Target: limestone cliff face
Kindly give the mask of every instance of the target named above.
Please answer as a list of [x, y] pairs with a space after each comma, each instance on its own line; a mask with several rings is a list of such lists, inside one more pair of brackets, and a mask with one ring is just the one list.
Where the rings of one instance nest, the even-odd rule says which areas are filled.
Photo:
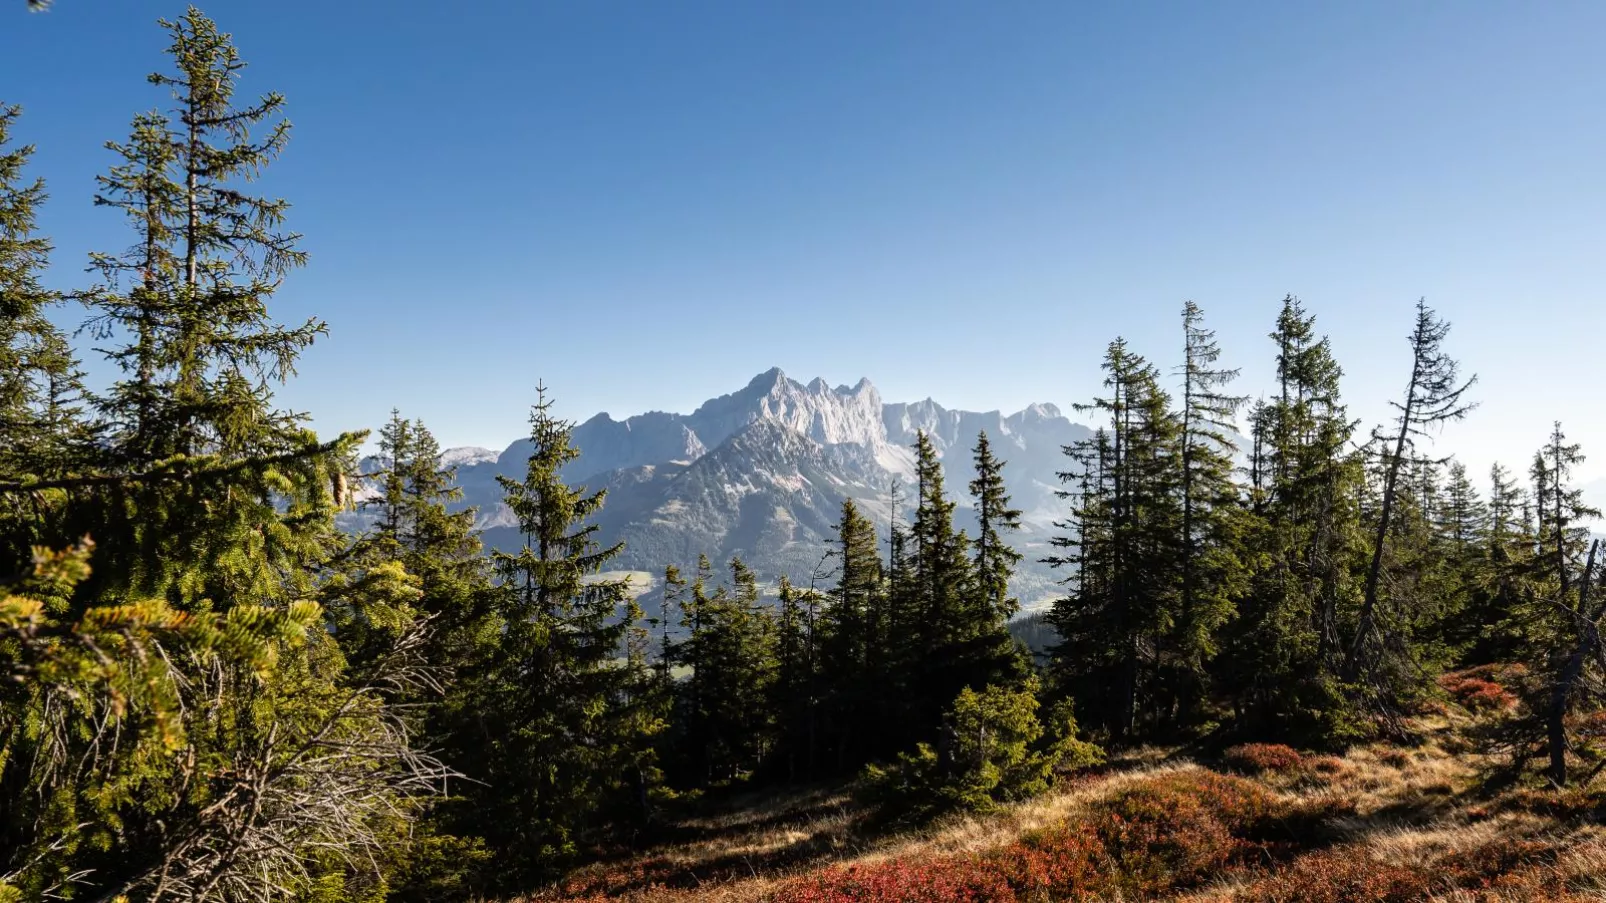
[[[893, 482], [912, 478], [915, 434], [925, 430], [949, 468], [948, 489], [963, 504], [976, 434], [985, 429], [1006, 465], [1005, 476], [1016, 505], [1025, 511], [1025, 528], [1017, 539], [1028, 559], [1018, 589], [1027, 602], [1050, 595], [1054, 575], [1034, 563], [1046, 552], [1052, 522], [1064, 516], [1056, 473], [1068, 466], [1061, 448], [1089, 434], [1050, 404], [1036, 404], [1014, 414], [949, 410], [931, 400], [887, 404], [869, 380], [833, 387], [820, 378], [803, 385], [772, 368], [737, 391], [708, 400], [690, 414], [650, 412], [618, 420], [601, 413], [575, 427], [574, 440], [582, 456], [565, 470], [567, 480], [610, 491], [599, 521], [603, 542], [626, 542], [622, 567], [659, 573], [666, 564], [690, 566], [701, 553], [716, 561], [739, 555], [763, 577], [811, 574], [833, 534], [843, 501], [852, 498], [885, 534], [891, 513], [888, 501]], [[510, 514], [502, 504], [495, 475], [521, 476], [529, 451], [528, 440], [519, 440], [498, 455], [482, 449], [449, 451], [468, 505], [476, 506], [487, 546], [511, 548], [520, 542]], [[961, 508], [961, 526], [968, 524], [969, 512]]]

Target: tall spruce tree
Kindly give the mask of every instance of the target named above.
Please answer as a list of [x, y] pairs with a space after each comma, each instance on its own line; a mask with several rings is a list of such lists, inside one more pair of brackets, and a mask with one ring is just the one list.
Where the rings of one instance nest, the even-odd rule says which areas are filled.
[[484, 782], [472, 792], [473, 825], [499, 853], [499, 879], [509, 883], [549, 874], [576, 852], [580, 842], [639, 812], [638, 768], [662, 724], [639, 719], [629, 703], [644, 680], [645, 663], [625, 657], [624, 642], [641, 615], [627, 581], [600, 576], [608, 563], [620, 554], [623, 545], [599, 546], [594, 520], [606, 493], [567, 485], [559, 473], [580, 454], [572, 442], [572, 425], [556, 417], [543, 386], [530, 416], [530, 452], [524, 478], [498, 477], [524, 540], [516, 552], [495, 552], [492, 560], [503, 581], [494, 603], [502, 627], [492, 661], [476, 690], [483, 760], [471, 764], [468, 773]]
[[1363, 476], [1360, 460], [1348, 448], [1354, 429], [1339, 395], [1342, 370], [1332, 356], [1328, 340], [1316, 333], [1315, 320], [1297, 298], [1286, 296], [1270, 337], [1276, 346], [1277, 393], [1254, 411], [1252, 473], [1258, 483], [1244, 552], [1253, 574], [1228, 635], [1229, 654], [1222, 656], [1220, 674], [1242, 728], [1253, 733], [1312, 742], [1338, 741], [1359, 729], [1344, 699], [1338, 673], [1344, 642], [1343, 622], [1360, 602], [1355, 569], [1361, 553], [1359, 506]]
[[1497, 463], [1491, 466], [1485, 530], [1479, 538], [1486, 567], [1474, 592], [1463, 620], [1468, 630], [1476, 631], [1476, 638], [1467, 653], [1467, 660], [1475, 662], [1510, 661], [1519, 649], [1528, 630], [1524, 625], [1525, 600], [1529, 595], [1534, 574], [1535, 539], [1527, 512], [1530, 506], [1527, 494], [1507, 469]]
[[730, 584], [708, 593], [704, 571], [692, 585], [689, 603], [694, 613], [691, 630], [681, 647], [681, 660], [692, 665], [686, 696], [679, 709], [687, 720], [685, 752], [691, 778], [698, 786], [725, 785], [763, 769], [773, 744], [774, 713], [769, 704], [773, 697], [777, 669], [775, 623], [768, 609], [761, 605], [755, 574], [739, 559], [732, 559]]
[[[104, 351], [124, 376], [95, 404], [111, 430], [103, 455], [121, 473], [170, 472], [171, 480], [136, 482], [133, 497], [103, 497], [63, 529], [93, 528], [103, 541], [92, 586], [124, 583], [135, 591], [166, 594], [180, 600], [280, 593], [282, 577], [302, 571], [298, 564], [322, 555], [331, 539], [328, 519], [315, 516], [316, 498], [337, 495], [354, 439], [321, 449], [299, 415], [274, 408], [272, 388], [292, 375], [298, 354], [326, 329], [315, 319], [292, 329], [274, 323], [267, 305], [286, 274], [305, 263], [297, 234], [283, 230], [287, 202], [253, 196], [246, 188], [285, 148], [289, 134], [282, 95], [270, 93], [251, 105], [236, 104], [236, 86], [245, 67], [228, 35], [193, 7], [179, 20], [160, 23], [170, 34], [171, 71], [152, 74], [151, 82], [171, 89], [176, 110], [138, 115], [129, 141], [107, 145], [122, 159], [100, 181], [96, 202], [125, 212], [135, 238], [125, 253], [91, 255], [105, 283], [86, 293], [92, 335], [115, 342]], [[212, 463], [235, 465], [231, 490], [202, 501], [195, 473]], [[248, 541], [261, 543], [260, 555], [238, 556], [228, 551]], [[245, 467], [246, 462], [270, 458], [274, 467]]]
[[1534, 498], [1538, 519], [1537, 542], [1541, 571], [1555, 597], [1564, 598], [1570, 593], [1573, 579], [1580, 569], [1588, 541], [1587, 521], [1601, 516], [1600, 511], [1585, 503], [1582, 490], [1571, 483], [1576, 468], [1586, 460], [1578, 444], [1568, 442], [1559, 420], [1554, 425], [1546, 444], [1537, 452], [1530, 472], [1534, 483]]
[[1448, 606], [1455, 613], [1444, 625], [1444, 639], [1462, 656], [1479, 641], [1486, 629], [1481, 622], [1482, 612], [1477, 610], [1479, 595], [1488, 582], [1490, 563], [1486, 541], [1489, 530], [1488, 509], [1461, 462], [1452, 459], [1434, 517], [1439, 547], [1446, 561]]
[[811, 770], [810, 752], [816, 703], [816, 684], [814, 638], [810, 592], [795, 589], [789, 578], [783, 575], [779, 580], [775, 630], [775, 676], [768, 705], [776, 718], [776, 751], [781, 763], [779, 770], [789, 783], [809, 775]]
[[876, 703], [881, 694], [871, 675], [872, 649], [867, 628], [883, 590], [882, 570], [874, 527], [850, 498], [843, 502], [834, 551], [839, 575], [822, 614], [820, 668], [828, 683], [826, 713], [834, 769], [840, 774], [883, 752], [889, 734], [901, 732], [896, 724], [878, 723]]
[[973, 451], [975, 474], [969, 485], [977, 520], [977, 536], [972, 564], [978, 599], [974, 604], [976, 617], [1005, 621], [1019, 611], [1019, 600], [1009, 596], [1010, 581], [1023, 556], [1006, 540], [1005, 531], [1019, 531], [1022, 512], [1012, 507], [1003, 477], [1004, 462], [994, 457], [988, 435], [982, 430]]
[[1236, 599], [1246, 587], [1247, 571], [1240, 557], [1245, 521], [1239, 488], [1233, 479], [1237, 446], [1229, 436], [1235, 431], [1235, 415], [1248, 399], [1225, 391], [1240, 371], [1218, 367], [1221, 352], [1213, 331], [1203, 326], [1203, 311], [1189, 300], [1182, 311], [1184, 339], [1178, 461], [1181, 504], [1180, 580], [1175, 649], [1179, 707], [1191, 711], [1205, 692], [1206, 663], [1215, 655], [1218, 630], [1235, 613]]
[[1093, 437], [1069, 450], [1087, 480], [1076, 496], [1073, 517], [1079, 533], [1062, 541], [1085, 574], [1075, 583], [1074, 592], [1055, 603], [1053, 621], [1063, 640], [1056, 652], [1059, 674], [1070, 680], [1073, 697], [1090, 701], [1090, 719], [1123, 740], [1134, 738], [1141, 717], [1150, 724], [1175, 707], [1175, 689], [1164, 684], [1161, 662], [1177, 650], [1177, 621], [1179, 612], [1181, 512], [1176, 458], [1181, 431], [1154, 367], [1118, 339], [1110, 344], [1103, 363], [1108, 394], [1078, 408], [1108, 417], [1108, 425]]
[[[51, 241], [35, 232], [38, 210], [46, 198], [44, 180], [23, 175], [35, 149], [30, 145], [15, 146], [11, 134], [21, 109], [0, 103], [0, 472], [16, 478], [59, 478], [82, 464], [87, 436], [78, 403], [81, 392], [77, 361], [64, 335], [49, 319], [46, 312], [61, 299], [39, 283], [51, 250]], [[21, 495], [0, 496], [0, 572], [15, 573], [36, 544], [54, 538], [40, 534], [37, 523]]]

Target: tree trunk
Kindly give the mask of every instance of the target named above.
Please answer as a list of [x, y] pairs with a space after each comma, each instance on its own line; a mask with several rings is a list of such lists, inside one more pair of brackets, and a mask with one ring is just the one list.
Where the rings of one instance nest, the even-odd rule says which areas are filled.
[[1401, 413], [1400, 430], [1395, 442], [1395, 450], [1385, 477], [1378, 526], [1365, 586], [1365, 596], [1356, 631], [1344, 669], [1345, 679], [1354, 680], [1358, 673], [1365, 642], [1373, 627], [1384, 545], [1391, 515], [1399, 470], [1403, 460], [1403, 452], [1410, 432], [1421, 367], [1421, 359], [1419, 353], [1413, 363], [1413, 371], [1404, 406]]
[[1574, 617], [1590, 623], [1575, 622], [1580, 636], [1576, 647], [1565, 661], [1553, 685], [1547, 717], [1547, 743], [1549, 755], [1549, 778], [1558, 788], [1567, 784], [1565, 717], [1571, 696], [1582, 673], [1584, 663], [1598, 640], [1598, 633], [1591, 629], [1594, 620], [1587, 608], [1588, 598], [1599, 541], [1592, 542], [1583, 577], [1579, 584], [1579, 603]]

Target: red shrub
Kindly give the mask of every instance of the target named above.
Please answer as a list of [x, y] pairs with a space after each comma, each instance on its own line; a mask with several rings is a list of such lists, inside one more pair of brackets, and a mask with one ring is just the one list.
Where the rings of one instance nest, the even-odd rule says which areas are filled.
[[[1546, 883], [1544, 871], [1534, 869], [1554, 860], [1555, 848], [1540, 842], [1504, 841], [1444, 856], [1427, 867], [1406, 868], [1377, 861], [1356, 847], [1318, 853], [1298, 859], [1291, 868], [1258, 880], [1236, 898], [1237, 903], [1403, 903], [1422, 900], [1454, 891], [1496, 891], [1489, 899], [1505, 901], [1547, 899], [1529, 894]], [[1572, 899], [1553, 888], [1552, 902]]]
[[1385, 749], [1379, 753], [1377, 757], [1380, 762], [1391, 767], [1401, 768], [1410, 763], [1411, 757], [1409, 753], [1399, 749]]
[[1606, 794], [1598, 790], [1587, 790], [1576, 787], [1568, 787], [1561, 789], [1522, 789], [1506, 795], [1498, 803], [1499, 809], [1522, 811], [1564, 821], [1573, 821], [1586, 818], [1594, 818], [1606, 810]]
[[1606, 710], [1596, 710], [1591, 712], [1569, 715], [1566, 720], [1568, 733], [1580, 740], [1589, 741], [1598, 741], [1606, 739]]
[[1259, 857], [1271, 846], [1257, 839], [1264, 834], [1288, 835], [1298, 819], [1320, 815], [1281, 807], [1265, 789], [1250, 781], [1194, 770], [1151, 779], [1129, 786], [1094, 806], [1084, 820], [1033, 834], [1000, 850], [978, 857], [946, 857], [921, 861], [897, 861], [850, 869], [833, 869], [789, 883], [773, 899], [775, 903], [905, 903], [958, 903], [962, 901], [1076, 901], [1121, 897], [1151, 897], [1198, 884], [1219, 871]]
[[1516, 706], [1517, 699], [1498, 679], [1518, 679], [1527, 672], [1518, 665], [1507, 666], [1488, 665], [1462, 671], [1447, 673], [1438, 679], [1439, 686], [1457, 702], [1473, 712], [1503, 711]]
[[1103, 843], [1090, 826], [1066, 826], [1038, 833], [992, 854], [988, 859], [1005, 876], [1021, 900], [1074, 900], [1093, 899], [1105, 893], [1112, 885], [1108, 853]]
[[1520, 883], [1516, 874], [1533, 866], [1553, 862], [1557, 852], [1555, 847], [1544, 842], [1512, 840], [1494, 843], [1451, 854], [1434, 863], [1433, 870], [1443, 885], [1459, 888], [1482, 888], [1495, 885]]
[[1228, 865], [1253, 847], [1246, 839], [1271, 816], [1275, 802], [1263, 788], [1249, 781], [1204, 771], [1167, 775], [1127, 788], [1095, 807], [1091, 825], [1108, 854], [1115, 879], [1124, 890], [1138, 894], [1155, 893], [1193, 884]]
[[1517, 682], [1528, 676], [1529, 672], [1527, 666], [1521, 663], [1498, 663], [1475, 666], [1452, 674], [1460, 677], [1497, 682], [1508, 684]]
[[1348, 770], [1348, 765], [1341, 758], [1334, 756], [1321, 756], [1307, 760], [1306, 765], [1314, 773], [1325, 775], [1337, 775], [1342, 774]]
[[1240, 903], [1411, 903], [1427, 898], [1430, 891], [1428, 880], [1422, 871], [1391, 866], [1375, 861], [1359, 850], [1339, 850], [1316, 853], [1299, 859], [1288, 869], [1255, 882], [1235, 899]]
[[1299, 753], [1286, 745], [1278, 744], [1250, 743], [1232, 747], [1226, 750], [1223, 756], [1223, 763], [1232, 770], [1249, 774], [1257, 774], [1265, 772], [1283, 772], [1298, 768], [1303, 760]]
[[896, 860], [864, 866], [829, 869], [791, 883], [771, 897], [773, 903], [951, 903], [1010, 903], [1018, 898], [1003, 875], [986, 860], [965, 856], [951, 856], [913, 862]]

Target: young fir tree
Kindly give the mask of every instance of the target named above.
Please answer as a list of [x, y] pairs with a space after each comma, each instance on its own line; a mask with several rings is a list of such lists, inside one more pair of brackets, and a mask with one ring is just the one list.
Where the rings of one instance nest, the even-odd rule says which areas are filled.
[[638, 769], [662, 723], [640, 719], [631, 704], [646, 664], [624, 657], [626, 637], [641, 615], [627, 581], [599, 577], [623, 546], [599, 547], [594, 520], [605, 494], [566, 485], [559, 472], [580, 455], [572, 443], [572, 425], [555, 417], [544, 387], [540, 387], [531, 414], [530, 453], [524, 478], [497, 477], [525, 542], [519, 551], [492, 555], [502, 583], [494, 602], [502, 630], [473, 702], [479, 714], [483, 760], [465, 771], [485, 783], [472, 791], [472, 826], [499, 853], [498, 879], [509, 882], [546, 874], [574, 854], [580, 841], [639, 813]]
[[969, 485], [977, 516], [977, 536], [972, 564], [977, 594], [973, 607], [977, 619], [988, 618], [1000, 622], [1006, 621], [1019, 610], [1019, 600], [1009, 596], [1009, 583], [1022, 556], [1006, 539], [1004, 531], [1019, 531], [1022, 511], [1012, 508], [1003, 477], [1004, 462], [994, 457], [988, 435], [984, 431], [979, 434], [974, 451], [975, 476]]
[[1004, 686], [1014, 684], [1027, 675], [1027, 657], [1009, 633], [1008, 622], [1019, 611], [1019, 601], [1009, 595], [1009, 585], [1022, 555], [1010, 544], [1009, 535], [1020, 529], [1021, 510], [1013, 508], [1003, 478], [1004, 461], [994, 458], [988, 436], [982, 431], [973, 450], [974, 476], [968, 486], [973, 500], [978, 532], [969, 566], [972, 590], [965, 614], [970, 623], [959, 650], [962, 657], [969, 660], [969, 673], [963, 676], [963, 685], [978, 690], [991, 685]]

